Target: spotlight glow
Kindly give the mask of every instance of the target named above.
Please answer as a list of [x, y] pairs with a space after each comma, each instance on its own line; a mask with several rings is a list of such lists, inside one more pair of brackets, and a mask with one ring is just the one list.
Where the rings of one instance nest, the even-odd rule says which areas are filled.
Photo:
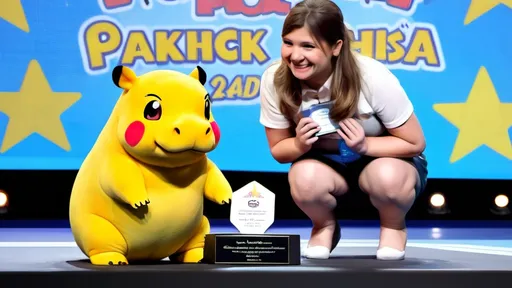
[[431, 195], [430, 201], [431, 205], [438, 208], [444, 206], [445, 202], [445, 199], [443, 195], [439, 193], [438, 193]]
[[497, 195], [495, 199], [495, 205], [500, 208], [504, 208], [505, 207], [509, 204], [509, 200], [507, 196], [505, 195]]
[[6, 193], [2, 191], [0, 191], [0, 208], [2, 208], [6, 206], [8, 201], [8, 197]]

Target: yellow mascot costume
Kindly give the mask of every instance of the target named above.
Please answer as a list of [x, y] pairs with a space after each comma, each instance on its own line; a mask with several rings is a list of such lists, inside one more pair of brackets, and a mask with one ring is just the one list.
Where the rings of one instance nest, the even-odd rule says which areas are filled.
[[230, 185], [218, 167], [205, 154], [214, 150], [220, 140], [220, 132], [212, 114], [210, 96], [205, 88], [206, 72], [200, 67], [196, 67], [189, 75], [167, 70], [157, 70], [138, 76], [126, 66], [116, 66], [112, 73], [113, 82], [123, 90], [107, 122], [90, 152], [85, 159], [77, 175], [70, 198], [70, 225], [77, 245], [94, 265], [124, 265], [140, 261], [157, 261], [165, 258], [182, 263], [198, 263], [203, 257], [204, 238], [210, 229], [208, 220], [203, 214], [204, 198], [222, 205], [230, 203], [232, 192]]

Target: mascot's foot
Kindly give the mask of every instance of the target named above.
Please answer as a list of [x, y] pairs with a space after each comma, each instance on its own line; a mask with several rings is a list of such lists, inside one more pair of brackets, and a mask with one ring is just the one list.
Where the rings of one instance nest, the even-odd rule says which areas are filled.
[[101, 253], [94, 255], [93, 254], [90, 258], [91, 263], [94, 265], [128, 265], [128, 261], [125, 256], [120, 253], [114, 252], [103, 252], [105, 253]]
[[377, 250], [376, 257], [379, 260], [386, 260], [390, 261], [399, 260], [403, 260], [405, 257], [405, 251], [400, 251], [396, 249], [388, 247], [384, 247]]
[[192, 249], [184, 252], [176, 256], [174, 256], [170, 259], [174, 262], [185, 263], [200, 263], [203, 258], [203, 248], [194, 248]]

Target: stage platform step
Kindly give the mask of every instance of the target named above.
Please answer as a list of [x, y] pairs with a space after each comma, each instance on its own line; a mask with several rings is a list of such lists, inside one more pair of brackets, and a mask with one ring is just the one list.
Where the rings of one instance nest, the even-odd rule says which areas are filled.
[[412, 244], [408, 247], [406, 259], [401, 261], [380, 261], [375, 259], [376, 242], [371, 241], [342, 241], [334, 251], [331, 259], [325, 260], [302, 259], [301, 265], [293, 266], [243, 266], [200, 264], [171, 264], [168, 260], [152, 264], [119, 266], [93, 266], [86, 260], [78, 249], [71, 245], [67, 247], [58, 246], [34, 247], [0, 248], [0, 258], [10, 257], [10, 261], [0, 261], [0, 287], [40, 287], [45, 284], [52, 288], [63, 287], [79, 288], [84, 287], [98, 288], [109, 287], [137, 288], [156, 287], [215, 287], [232, 288], [306, 287], [310, 288], [327, 287], [387, 287], [394, 288], [405, 287], [409, 288], [432, 287], [441, 288], [466, 287], [498, 287], [512, 282], [512, 249], [500, 248], [481, 248], [470, 246], [451, 245], [433, 247], [426, 244]]

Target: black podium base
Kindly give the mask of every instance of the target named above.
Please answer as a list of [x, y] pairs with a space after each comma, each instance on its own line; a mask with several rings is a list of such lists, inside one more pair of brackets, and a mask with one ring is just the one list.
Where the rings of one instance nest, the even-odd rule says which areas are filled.
[[225, 234], [207, 234], [205, 238], [205, 245], [203, 262], [209, 264], [251, 265], [300, 265], [301, 261], [300, 242], [300, 235], [280, 234], [249, 234], [227, 233]]

